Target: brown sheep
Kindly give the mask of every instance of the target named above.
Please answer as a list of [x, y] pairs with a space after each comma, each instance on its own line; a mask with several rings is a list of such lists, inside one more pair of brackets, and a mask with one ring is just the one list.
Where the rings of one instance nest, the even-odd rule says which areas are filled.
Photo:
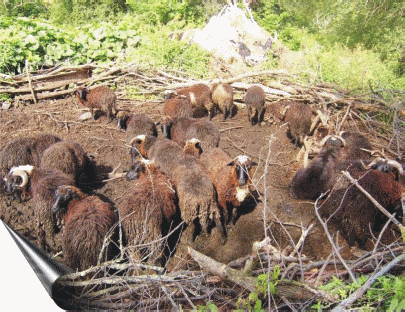
[[207, 85], [200, 83], [189, 87], [177, 90], [173, 93], [172, 91], [166, 92], [165, 99], [171, 98], [175, 96], [184, 95], [189, 99], [193, 108], [198, 110], [200, 109], [204, 109], [208, 111], [210, 121], [214, 115], [215, 107], [214, 103], [212, 101], [210, 89]]
[[[180, 214], [177, 204], [177, 197], [171, 182], [167, 176], [160, 171], [159, 166], [148, 160], [143, 160], [133, 164], [127, 175], [127, 180], [137, 180], [134, 186], [131, 187], [123, 199], [118, 208], [126, 241], [129, 260], [136, 259], [135, 255], [139, 250], [141, 259], [147, 260], [153, 265], [158, 264], [165, 266], [171, 254], [172, 255], [179, 237], [179, 231], [172, 232], [167, 239], [161, 239], [166, 236], [180, 224]], [[136, 247], [141, 244], [143, 247]]]
[[140, 135], [133, 139], [130, 143], [131, 147], [131, 154], [133, 161], [138, 160], [140, 156], [148, 159], [152, 160], [159, 166], [163, 173], [167, 174], [172, 179], [173, 170], [178, 166], [179, 159], [183, 156], [183, 151], [181, 147], [176, 143], [172, 141], [165, 138], [159, 138], [152, 136]]
[[190, 101], [185, 95], [181, 95], [174, 98], [169, 99], [165, 100], [163, 112], [164, 112], [164, 115], [172, 120], [179, 117], [193, 117], [194, 113], [194, 111]]
[[284, 121], [288, 124], [288, 128], [287, 132], [289, 136], [293, 139], [295, 146], [296, 147], [303, 142], [304, 137], [309, 134], [311, 126], [312, 120], [312, 113], [311, 109], [308, 105], [300, 103], [296, 103], [294, 102], [289, 105], [285, 113]]
[[253, 186], [251, 180], [253, 173], [253, 166], [258, 165], [246, 156], [238, 156], [233, 160], [226, 152], [218, 148], [216, 148], [202, 155], [202, 160], [205, 168], [210, 175], [212, 179], [218, 195], [218, 203], [222, 210], [223, 214], [227, 216], [226, 221], [234, 227], [237, 220], [240, 216], [242, 212], [249, 212], [253, 210], [257, 203], [257, 191], [253, 191]]
[[28, 165], [39, 166], [43, 154], [46, 149], [53, 144], [62, 140], [62, 139], [54, 135], [48, 134], [41, 134], [30, 137], [25, 137], [14, 140], [9, 142], [3, 149], [0, 155], [0, 173], [4, 175], [8, 174], [11, 168], [22, 165]]
[[[357, 246], [362, 249], [370, 250], [373, 246], [369, 244], [372, 237], [370, 231], [371, 230], [376, 237], [388, 219], [364, 194], [343, 175], [339, 175], [337, 182], [328, 198], [320, 205], [319, 211], [322, 216], [328, 218], [330, 222], [339, 228], [343, 237], [347, 240], [350, 246]], [[396, 218], [400, 220], [402, 217], [402, 211], [405, 205], [405, 188], [390, 175], [380, 171], [371, 169], [350, 173], [365, 190], [391, 214], [396, 213]]]
[[212, 148], [218, 147], [220, 139], [220, 135], [219, 131], [215, 125], [211, 122], [198, 119], [190, 118], [177, 118], [171, 123], [166, 124], [166, 130], [162, 128], [162, 132], [167, 134], [167, 138], [169, 138], [177, 143], [184, 148], [186, 141], [191, 139], [196, 138], [200, 140], [203, 151], [207, 151]]
[[197, 139], [196, 138], [192, 138], [191, 140], [186, 141], [186, 143], [183, 149], [184, 154], [189, 156], [198, 158], [199, 159], [203, 151], [201, 146], [201, 142]]
[[5, 178], [6, 193], [11, 194], [22, 191], [31, 196], [35, 205], [34, 216], [37, 223], [37, 232], [41, 247], [47, 250], [54, 250], [56, 246], [55, 239], [56, 225], [51, 210], [57, 188], [62, 185], [76, 185], [73, 178], [58, 170], [45, 170], [41, 168], [36, 168], [30, 165], [24, 165], [26, 166], [13, 167]]
[[59, 170], [71, 176], [78, 184], [83, 183], [89, 183], [96, 178], [96, 172], [94, 164], [80, 144], [72, 141], [61, 141], [50, 146], [44, 153], [41, 160], [40, 167], [45, 170]]
[[[55, 199], [51, 209], [56, 218], [63, 218], [62, 243], [63, 259], [66, 265], [75, 270], [81, 271], [93, 266], [97, 265], [100, 253], [101, 252], [105, 237], [111, 234], [113, 241], [115, 240], [113, 227], [118, 221], [117, 215], [113, 210], [111, 204], [103, 201], [97, 196], [88, 196], [84, 194], [76, 187], [69, 185], [60, 185], [55, 192]], [[116, 255], [114, 246], [108, 246], [103, 255], [102, 262], [110, 260]]]
[[345, 143], [340, 138], [331, 136], [327, 139], [320, 153], [311, 161], [307, 167], [299, 169], [294, 176], [289, 187], [290, 195], [291, 196], [298, 199], [315, 199], [331, 188], [335, 181], [335, 173], [339, 154]]
[[371, 151], [372, 147], [370, 143], [367, 138], [358, 132], [348, 131], [343, 131], [338, 134], [346, 141], [345, 147], [340, 150], [339, 160], [358, 159], [369, 159], [371, 154], [363, 149]]
[[210, 88], [212, 95], [212, 100], [213, 102], [216, 106], [222, 112], [223, 116], [222, 120], [226, 120], [227, 116], [232, 113], [233, 105], [233, 90], [231, 86], [229, 84], [225, 83], [220, 84], [218, 83], [213, 83]]
[[126, 130], [126, 134], [127, 142], [130, 142], [131, 139], [137, 136], [142, 134], [146, 135], [157, 136], [158, 135], [156, 126], [154, 122], [150, 117], [145, 114], [130, 114], [127, 112], [121, 111], [117, 113], [118, 126], [117, 124], [118, 128]]
[[94, 110], [100, 110], [106, 113], [106, 122], [109, 123], [111, 119], [113, 108], [115, 111], [116, 96], [113, 90], [104, 86], [100, 86], [89, 90], [83, 87], [78, 88], [75, 92], [76, 98], [79, 103], [84, 106], [89, 108], [93, 119], [95, 118]]
[[248, 118], [248, 119], [252, 126], [256, 121], [260, 127], [263, 120], [265, 111], [265, 107], [266, 95], [262, 88], [259, 86], [252, 86], [247, 89], [245, 96], [245, 100]]

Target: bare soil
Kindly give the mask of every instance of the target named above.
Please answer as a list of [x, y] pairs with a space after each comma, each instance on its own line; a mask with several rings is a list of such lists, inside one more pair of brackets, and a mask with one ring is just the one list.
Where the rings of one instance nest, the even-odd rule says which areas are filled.
[[[266, 228], [272, 240], [271, 244], [282, 249], [291, 243], [291, 239], [296, 243], [301, 235], [303, 229], [314, 223], [314, 227], [306, 239], [303, 252], [309, 258], [326, 258], [331, 252], [331, 248], [325, 235], [315, 216], [313, 203], [309, 201], [296, 201], [289, 196], [287, 186], [298, 166], [295, 160], [298, 151], [286, 136], [286, 126], [269, 124], [266, 116], [263, 126], [250, 126], [244, 110], [240, 110], [235, 116], [223, 122], [221, 115], [213, 117], [213, 122], [222, 131], [220, 146], [233, 157], [242, 154], [250, 156], [259, 164], [252, 180], [262, 195], [262, 200], [253, 212], [241, 216], [234, 230], [228, 232], [228, 242], [222, 246], [220, 242], [220, 235], [215, 228], [209, 237], [198, 236], [192, 247], [201, 252], [223, 263], [227, 263], [251, 253], [253, 242], [264, 240]], [[39, 133], [51, 133], [80, 143], [87, 152], [95, 156], [99, 172], [109, 172], [120, 165], [118, 172], [126, 171], [130, 164], [129, 148], [125, 145], [125, 131], [117, 129], [114, 121], [106, 125], [104, 115], [97, 120], [79, 121], [78, 117], [87, 110], [77, 105], [73, 98], [69, 98], [49, 101], [41, 101], [36, 105], [28, 104], [2, 111], [0, 117], [0, 148], [4, 147], [6, 143], [14, 139]], [[21, 203], [9, 199], [4, 195], [0, 195], [0, 218], [24, 235], [37, 242], [34, 230], [37, 226], [32, 217], [32, 205], [29, 200]], [[118, 101], [118, 109], [128, 109], [135, 113], [146, 113], [156, 121], [160, 118], [163, 102], [157, 101], [134, 101]], [[109, 181], [94, 193], [103, 195], [116, 204], [120, 202], [131, 183], [122, 178]], [[187, 264], [186, 246], [181, 242], [176, 253], [169, 263], [169, 269], [177, 269]], [[342, 253], [347, 258], [353, 257], [348, 246], [341, 242], [345, 247]], [[55, 253], [59, 250], [51, 250]]]

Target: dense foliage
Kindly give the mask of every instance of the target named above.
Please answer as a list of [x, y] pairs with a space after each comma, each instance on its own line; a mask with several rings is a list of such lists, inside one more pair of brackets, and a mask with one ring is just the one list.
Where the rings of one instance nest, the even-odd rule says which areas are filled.
[[[32, 1], [8, 0], [0, 9], [1, 20], [0, 25], [0, 73], [21, 73], [26, 58], [35, 69], [45, 63], [49, 65], [62, 61], [78, 64], [93, 62], [132, 61], [180, 68], [200, 77], [208, 75], [208, 66], [207, 54], [197, 47], [168, 39], [168, 35], [172, 31], [202, 27], [212, 15], [218, 12], [226, 1], [178, 0], [153, 0], [149, 1], [129, 0], [64, 0]], [[403, 26], [402, 0], [382, 1], [365, 1], [296, 0], [292, 1], [278, 0], [259, 0], [253, 8], [254, 17], [259, 24], [271, 33], [277, 31], [281, 44], [293, 52], [300, 51], [299, 62], [293, 63], [290, 69], [300, 74], [300, 80], [308, 83], [331, 82], [351, 90], [363, 90], [370, 87], [405, 89], [405, 30]], [[282, 66], [283, 53], [283, 47], [274, 46], [274, 58], [264, 65], [268, 67]]]

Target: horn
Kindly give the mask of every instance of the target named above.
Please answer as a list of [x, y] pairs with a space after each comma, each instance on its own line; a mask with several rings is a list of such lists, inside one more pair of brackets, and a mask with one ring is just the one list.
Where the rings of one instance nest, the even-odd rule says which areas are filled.
[[16, 169], [11, 171], [10, 171], [13, 176], [18, 176], [22, 178], [22, 181], [20, 185], [17, 186], [21, 188], [22, 188], [26, 186], [28, 183], [28, 173], [25, 171], [20, 169]]

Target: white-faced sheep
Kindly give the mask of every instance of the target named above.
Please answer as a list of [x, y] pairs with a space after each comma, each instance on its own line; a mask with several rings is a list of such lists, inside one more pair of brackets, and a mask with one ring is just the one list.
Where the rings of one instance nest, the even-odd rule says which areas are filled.
[[[330, 222], [340, 229], [342, 235], [348, 242], [350, 246], [357, 246], [362, 249], [370, 250], [374, 244], [371, 244], [372, 234], [376, 236], [388, 219], [364, 194], [343, 175], [339, 175], [336, 183], [327, 199], [319, 206], [319, 211], [322, 216], [328, 218]], [[391, 214], [396, 213], [396, 218], [402, 220], [402, 212], [405, 207], [405, 188], [394, 179], [392, 175], [374, 169], [368, 170], [363, 170], [355, 172], [350, 172], [353, 178], [357, 179], [359, 184], [381, 205]], [[383, 243], [393, 243], [391, 241]]]
[[20, 138], [9, 142], [3, 149], [0, 156], [0, 173], [3, 175], [7, 175], [11, 168], [22, 165], [28, 165], [39, 166], [43, 154], [46, 149], [57, 142], [58, 142], [62, 139], [54, 135], [48, 134], [40, 134], [33, 136]]
[[296, 102], [289, 105], [285, 113], [284, 120], [288, 125], [288, 129], [287, 133], [293, 140], [296, 148], [300, 144], [302, 144], [305, 136], [309, 134], [311, 128], [312, 120], [312, 110], [308, 105]]
[[174, 141], [183, 147], [187, 140], [194, 138], [200, 140], [203, 151], [207, 151], [212, 148], [218, 147], [220, 139], [220, 135], [219, 131], [215, 125], [211, 122], [193, 118], [186, 118], [185, 117], [176, 119], [171, 123], [166, 123], [164, 128], [162, 124], [162, 132], [167, 135], [167, 137]]
[[[97, 196], [88, 196], [84, 194], [76, 187], [69, 185], [61, 185], [56, 189], [54, 202], [51, 209], [56, 219], [63, 217], [62, 240], [63, 261], [72, 269], [81, 271], [90, 267], [97, 265], [104, 242], [105, 238], [109, 236], [112, 241], [116, 239], [113, 227], [117, 222], [118, 218], [111, 204], [103, 201]], [[110, 260], [116, 255], [113, 243], [110, 243], [103, 252], [102, 262]]]
[[55, 193], [58, 187], [62, 185], [75, 185], [75, 182], [73, 178], [58, 170], [45, 170], [40, 168], [36, 168], [30, 165], [24, 165], [26, 166], [13, 167], [8, 175], [4, 178], [5, 182], [6, 192], [9, 194], [13, 194], [17, 192], [24, 192], [31, 196], [35, 205], [34, 214], [34, 218], [38, 224], [37, 228], [37, 232], [41, 247], [47, 250], [54, 250], [56, 246], [54, 238], [56, 230], [56, 225], [51, 210], [52, 205], [55, 199]]
[[95, 118], [94, 110], [98, 110], [102, 111], [106, 113], [106, 123], [110, 122], [113, 112], [112, 114], [113, 108], [115, 111], [116, 96], [113, 90], [104, 86], [100, 86], [90, 90], [86, 88], [82, 87], [78, 88], [75, 92], [76, 98], [79, 103], [84, 106], [90, 109], [90, 111], [94, 120]]
[[61, 141], [50, 146], [44, 153], [41, 160], [40, 167], [46, 170], [59, 170], [69, 175], [75, 180], [77, 184], [89, 184], [96, 179], [96, 172], [94, 164], [80, 144], [72, 141]]
[[176, 96], [185, 95], [189, 99], [193, 109], [198, 109], [196, 110], [204, 109], [208, 111], [209, 119], [213, 117], [215, 109], [215, 105], [212, 101], [210, 89], [207, 85], [200, 83], [192, 86], [174, 91], [170, 91], [166, 92], [165, 99], [168, 99]]
[[[180, 224], [180, 214], [177, 204], [177, 197], [173, 186], [169, 178], [159, 170], [159, 166], [148, 160], [142, 160], [133, 164], [127, 175], [127, 180], [136, 180], [135, 185], [131, 187], [118, 207], [126, 242], [129, 260], [135, 259], [138, 252], [140, 253], [140, 259], [147, 260], [153, 265], [158, 264], [164, 266], [174, 251], [177, 242], [179, 238], [179, 231], [171, 232]], [[168, 235], [167, 239], [163, 239]], [[136, 247], [139, 245], [143, 247]]]
[[253, 125], [257, 122], [260, 126], [263, 120], [265, 111], [265, 107], [266, 95], [262, 88], [259, 86], [252, 86], [247, 89], [245, 96], [245, 101], [247, 112], [249, 122]]
[[154, 122], [150, 117], [145, 114], [131, 114], [125, 111], [121, 111], [117, 113], [118, 127], [119, 128], [126, 130], [126, 137], [128, 142], [133, 138], [137, 136], [142, 134], [146, 135], [157, 136], [157, 130], [156, 126]]
[[164, 115], [172, 120], [179, 117], [193, 117], [194, 115], [194, 111], [190, 101], [185, 95], [181, 95], [176, 97], [165, 100], [163, 112], [164, 112]]
[[223, 116], [222, 120], [226, 120], [227, 116], [232, 113], [233, 105], [233, 90], [231, 86], [229, 84], [225, 83], [219, 84], [220, 83], [215, 83], [210, 86], [212, 96], [212, 100], [216, 107], [217, 108], [222, 112]]
[[227, 216], [225, 220], [233, 226], [241, 214], [251, 212], [257, 204], [258, 194], [252, 184], [251, 178], [253, 174], [253, 166], [258, 165], [246, 156], [238, 156], [233, 159], [222, 149], [216, 148], [206, 153], [202, 154], [202, 160], [205, 168], [210, 175], [216, 189], [218, 197], [218, 203], [222, 210], [223, 214]]

